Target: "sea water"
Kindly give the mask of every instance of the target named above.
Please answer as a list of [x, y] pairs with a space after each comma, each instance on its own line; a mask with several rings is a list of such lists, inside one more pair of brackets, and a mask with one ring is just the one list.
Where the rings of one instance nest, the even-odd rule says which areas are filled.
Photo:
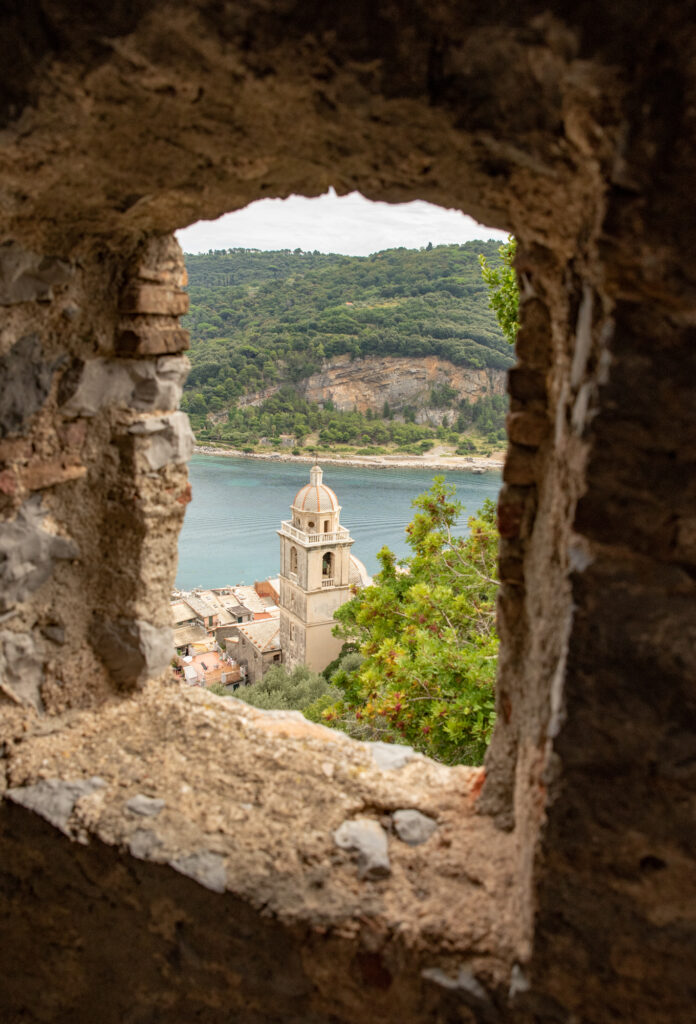
[[[176, 586], [182, 589], [219, 587], [227, 584], [250, 583], [278, 574], [279, 565], [279, 540], [276, 533], [281, 521], [290, 519], [290, 504], [298, 489], [309, 480], [309, 464], [198, 455], [191, 458], [190, 471], [193, 499], [188, 507], [180, 539]], [[404, 529], [413, 517], [412, 499], [429, 488], [435, 475], [445, 475], [447, 482], [456, 485], [456, 497], [466, 508], [459, 525], [462, 534], [466, 533], [466, 520], [488, 498], [496, 499], [501, 483], [500, 473], [491, 471], [478, 475], [467, 471], [387, 468], [361, 468], [325, 465], [324, 482], [335, 491], [342, 509], [340, 519], [355, 541], [351, 551], [364, 562], [370, 574], [378, 571], [377, 551], [386, 544], [399, 558], [409, 553]]]

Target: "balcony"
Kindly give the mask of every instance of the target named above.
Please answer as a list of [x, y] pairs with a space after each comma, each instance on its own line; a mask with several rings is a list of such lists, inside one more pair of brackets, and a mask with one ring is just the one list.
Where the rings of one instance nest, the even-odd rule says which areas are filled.
[[304, 545], [325, 544], [339, 542], [344, 542], [350, 539], [350, 534], [347, 528], [341, 527], [336, 531], [324, 533], [307, 533], [294, 527], [289, 521], [282, 521], [279, 533], [296, 540]]
[[322, 588], [327, 588], [332, 587], [336, 584], [334, 578], [323, 578], [321, 584]]

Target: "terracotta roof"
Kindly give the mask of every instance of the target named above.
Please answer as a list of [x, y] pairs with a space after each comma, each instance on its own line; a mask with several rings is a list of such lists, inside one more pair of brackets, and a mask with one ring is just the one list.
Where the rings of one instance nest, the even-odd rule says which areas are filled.
[[334, 491], [322, 483], [322, 470], [316, 465], [310, 470], [310, 482], [300, 489], [293, 500], [292, 507], [300, 511], [321, 512], [333, 512], [339, 509], [338, 501]]
[[208, 639], [207, 633], [203, 627], [195, 625], [185, 625], [173, 631], [173, 638], [174, 646], [178, 648], [184, 646]]
[[175, 626], [180, 623], [183, 623], [200, 617], [199, 613], [186, 601], [182, 599], [171, 603], [172, 620]]
[[239, 633], [250, 641], [261, 652], [280, 649], [279, 626], [279, 619], [275, 617], [242, 624], [237, 626]]
[[332, 512], [338, 509], [338, 501], [334, 492], [324, 484], [317, 485], [307, 484], [296, 494], [293, 503], [293, 507], [301, 511], [322, 512]]

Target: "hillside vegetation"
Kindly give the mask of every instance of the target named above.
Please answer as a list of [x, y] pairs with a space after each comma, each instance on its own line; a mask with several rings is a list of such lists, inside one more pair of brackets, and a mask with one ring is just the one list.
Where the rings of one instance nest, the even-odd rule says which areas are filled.
[[[238, 447], [280, 446], [283, 442], [297, 446], [395, 446], [401, 450], [441, 439], [469, 450], [480, 438], [492, 443], [502, 440], [505, 400], [494, 395], [471, 406], [441, 387], [432, 397], [433, 406], [450, 410], [441, 427], [416, 423], [414, 409], [382, 410], [377, 415], [336, 411], [328, 401], [321, 407], [304, 400], [297, 386], [335, 356], [348, 354], [351, 358], [391, 355], [413, 357], [437, 356], [461, 367], [503, 369], [512, 363], [512, 353], [491, 310], [478, 261], [481, 253], [492, 267], [500, 260], [497, 243], [479, 241], [463, 245], [436, 246], [421, 250], [394, 249], [363, 258], [285, 250], [277, 252], [236, 249], [186, 256], [191, 306], [184, 323], [191, 333], [191, 370], [183, 403], [200, 440], [222, 440]], [[281, 389], [260, 406], [238, 408], [240, 397], [272, 387]]]

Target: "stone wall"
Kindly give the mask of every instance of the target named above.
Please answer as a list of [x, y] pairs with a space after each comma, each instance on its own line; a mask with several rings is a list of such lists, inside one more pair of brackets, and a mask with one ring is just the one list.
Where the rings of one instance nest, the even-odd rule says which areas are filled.
[[130, 689], [163, 672], [170, 660], [171, 635], [166, 604], [173, 581], [172, 552], [189, 495], [185, 467], [193, 440], [184, 414], [176, 411], [189, 362], [182, 353], [189, 341], [176, 320], [187, 302], [181, 253], [174, 240], [156, 239], [123, 265], [103, 253], [100, 267], [85, 268], [77, 256], [71, 260], [41, 256], [13, 241], [0, 249], [4, 325], [2, 330], [3, 396], [0, 411], [0, 495], [3, 517], [0, 533], [2, 592], [2, 691], [5, 702], [30, 704], [42, 710], [61, 711], [103, 698], [113, 688]]
[[[554, 5], [552, 14], [532, 2], [487, 9], [472, 3], [373, 7], [148, 2], [80, 13], [58, 1], [2, 16], [1, 168], [0, 327], [0, 666], [2, 694], [2, 907], [14, 940], [3, 945], [1, 1016], [9, 1021], [226, 1019], [361, 1020], [409, 1021], [670, 1022], [690, 1019], [696, 922], [686, 893], [693, 876], [693, 721], [694, 475], [693, 332], [695, 299], [692, 221], [694, 62], [693, 5]], [[348, 740], [334, 758], [307, 725], [251, 715], [162, 686], [169, 651], [168, 598], [185, 504], [190, 433], [177, 406], [185, 365], [183, 269], [172, 230], [263, 197], [321, 193], [329, 185], [387, 201], [430, 199], [516, 233], [522, 298], [518, 364], [510, 373], [510, 443], [501, 498], [499, 719], [483, 777], [419, 766], [407, 776], [384, 775]], [[400, 809], [447, 821], [436, 856], [410, 855], [396, 828]]]

